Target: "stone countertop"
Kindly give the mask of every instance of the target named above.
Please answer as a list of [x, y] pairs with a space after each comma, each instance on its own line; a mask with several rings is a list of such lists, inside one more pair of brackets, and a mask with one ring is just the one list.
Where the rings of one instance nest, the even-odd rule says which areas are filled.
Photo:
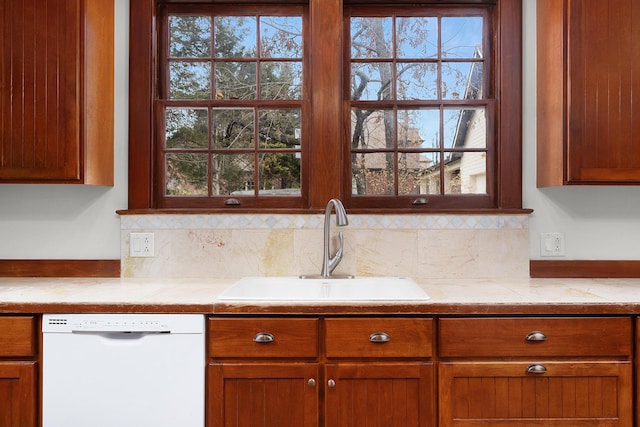
[[235, 281], [234, 279], [178, 278], [155, 279], [95, 278], [0, 278], [0, 313], [141, 312], [247, 314], [484, 314], [640, 314], [640, 279], [531, 279], [527, 278], [499, 279], [442, 279], [416, 280], [432, 299], [425, 301], [359, 302], [355, 303], [270, 301], [266, 302], [239, 302], [218, 300], [218, 295]]

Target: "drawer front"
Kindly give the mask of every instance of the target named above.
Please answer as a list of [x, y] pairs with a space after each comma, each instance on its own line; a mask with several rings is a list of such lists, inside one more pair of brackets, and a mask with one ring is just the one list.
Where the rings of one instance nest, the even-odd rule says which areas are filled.
[[208, 345], [209, 357], [220, 358], [314, 358], [318, 356], [318, 319], [277, 318], [210, 318], [208, 326]]
[[471, 363], [465, 362], [443, 363], [439, 364], [439, 377], [440, 427], [505, 427], [509, 426], [526, 427], [539, 427], [543, 426], [564, 427], [608, 426], [629, 427], [633, 425], [633, 387], [631, 362], [553, 362], [541, 361], [535, 364], [510, 362], [500, 363], [481, 362]]
[[398, 358], [428, 358], [433, 356], [433, 319], [385, 318], [329, 318], [325, 320], [326, 336], [326, 354], [328, 358], [348, 358], [352, 357], [379, 358], [383, 357]]
[[36, 351], [36, 338], [35, 317], [31, 316], [8, 316], [6, 317], [0, 317], [0, 357], [27, 357], [35, 355]]
[[629, 357], [632, 353], [632, 324], [630, 318], [599, 318], [586, 317], [582, 318], [448, 318], [440, 320], [439, 331], [440, 355], [444, 357], [561, 357], [566, 356], [587, 357]]

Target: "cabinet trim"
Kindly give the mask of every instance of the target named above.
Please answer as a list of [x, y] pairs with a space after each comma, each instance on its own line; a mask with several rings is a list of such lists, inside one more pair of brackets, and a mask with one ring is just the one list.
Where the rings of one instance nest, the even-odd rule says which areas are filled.
[[640, 278], [640, 261], [630, 260], [530, 260], [530, 277], [535, 278]]

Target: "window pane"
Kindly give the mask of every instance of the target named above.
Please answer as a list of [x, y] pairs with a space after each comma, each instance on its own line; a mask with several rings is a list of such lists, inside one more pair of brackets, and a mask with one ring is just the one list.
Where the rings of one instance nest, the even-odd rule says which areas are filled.
[[438, 99], [438, 93], [437, 89], [438, 81], [437, 63], [398, 63], [397, 93], [397, 99], [402, 100], [434, 100]]
[[438, 47], [438, 21], [436, 17], [406, 17], [397, 19], [397, 56], [400, 58], [433, 58], [437, 57]]
[[207, 189], [207, 153], [167, 153], [165, 159], [165, 174], [166, 178], [165, 187], [165, 194], [169, 196], [206, 196], [208, 192]]
[[261, 98], [267, 100], [298, 100], [302, 98], [302, 62], [261, 62], [261, 80], [260, 84], [261, 94]]
[[208, 146], [208, 126], [207, 109], [175, 108], [167, 108], [165, 112], [165, 141], [166, 148], [201, 148], [206, 149]]
[[260, 156], [259, 171], [259, 176], [260, 194], [287, 195], [300, 195], [301, 172], [299, 156], [294, 153], [265, 153]]
[[450, 58], [474, 58], [477, 49], [482, 53], [483, 21], [483, 17], [442, 17], [442, 56]]
[[394, 194], [394, 166], [395, 162], [393, 153], [354, 153], [352, 156], [352, 195], [390, 195]]
[[395, 139], [395, 118], [392, 110], [366, 110], [355, 108], [352, 111], [352, 136], [352, 149], [372, 149], [393, 148]]
[[428, 153], [421, 153], [420, 161], [421, 165], [420, 179], [419, 183], [420, 189], [420, 194], [432, 195], [436, 195], [441, 193], [440, 185], [441, 181], [440, 170], [440, 152], [430, 152]]
[[212, 120], [214, 132], [213, 137], [213, 148], [238, 149], [254, 148], [254, 109], [214, 109], [212, 112]]
[[393, 45], [392, 30], [392, 18], [388, 17], [378, 18], [368, 17], [351, 18], [351, 58], [391, 58]]
[[256, 45], [256, 18], [248, 16], [216, 16], [214, 22], [215, 56], [219, 58], [233, 58], [256, 57], [257, 50]]
[[254, 154], [212, 154], [212, 195], [245, 194], [253, 194], [254, 182]]
[[302, 21], [301, 17], [284, 17], [264, 16], [260, 18], [261, 41], [261, 48], [260, 55], [264, 58], [302, 58]]
[[440, 130], [440, 109], [422, 109], [418, 110], [398, 110], [398, 148], [432, 149], [440, 147], [440, 140], [439, 136]]
[[486, 154], [478, 152], [467, 152], [461, 153], [458, 152], [454, 153], [444, 153], [447, 160], [446, 174], [447, 184], [445, 187], [445, 193], [450, 194], [486, 194]]
[[398, 156], [398, 192], [402, 195], [414, 195], [423, 194], [421, 186], [421, 179], [426, 167], [428, 167], [428, 162], [424, 160], [423, 153], [417, 153], [413, 152], [407, 153], [401, 152]]
[[484, 108], [479, 107], [475, 108], [466, 107], [462, 109], [445, 109], [443, 113], [444, 119], [444, 123], [443, 148], [485, 148], [487, 139], [486, 130], [486, 116]]
[[256, 62], [217, 62], [215, 68], [215, 73], [216, 99], [256, 99]]
[[479, 99], [482, 95], [482, 63], [458, 62], [443, 62], [442, 67], [442, 99], [454, 100], [463, 99]]
[[298, 109], [287, 109], [277, 110], [259, 110], [259, 128], [260, 148], [300, 148], [301, 116], [301, 111]]
[[211, 64], [208, 62], [192, 62], [172, 61], [169, 65], [169, 95], [171, 99], [211, 99]]
[[351, 96], [352, 100], [380, 100], [392, 98], [392, 69], [390, 63], [352, 63], [352, 94]]
[[209, 17], [197, 16], [171, 16], [169, 19], [169, 31], [170, 35], [169, 52], [169, 57], [196, 58], [207, 58], [211, 56], [211, 20]]

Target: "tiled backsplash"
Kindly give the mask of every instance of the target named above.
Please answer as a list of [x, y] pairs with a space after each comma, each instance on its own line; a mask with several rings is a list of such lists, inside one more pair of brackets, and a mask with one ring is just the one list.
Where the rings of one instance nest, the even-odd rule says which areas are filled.
[[[251, 214], [163, 215], [125, 215], [121, 217], [122, 277], [195, 277], [234, 278], [242, 276], [293, 276], [303, 274], [319, 274], [322, 263], [323, 237], [323, 215]], [[335, 272], [359, 275], [374, 275], [409, 276], [417, 279], [440, 278], [529, 277], [528, 215], [349, 215], [350, 226], [341, 228], [345, 241], [345, 256]], [[129, 236], [131, 232], [154, 232], [155, 256], [150, 258], [129, 257]], [[338, 230], [332, 226], [332, 235]]]

